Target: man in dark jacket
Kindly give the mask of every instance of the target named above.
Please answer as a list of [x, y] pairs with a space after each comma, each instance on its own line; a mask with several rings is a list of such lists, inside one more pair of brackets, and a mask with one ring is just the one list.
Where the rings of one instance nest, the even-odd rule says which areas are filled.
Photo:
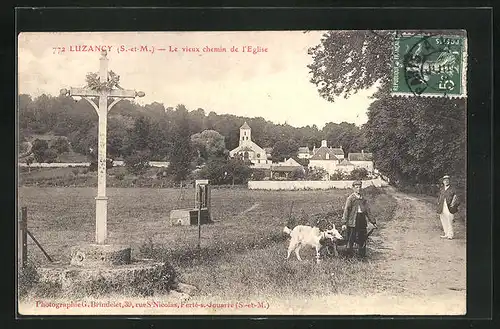
[[358, 246], [358, 252], [359, 256], [366, 257], [367, 222], [368, 219], [376, 228], [376, 222], [372, 216], [366, 199], [362, 196], [361, 191], [362, 184], [361, 181], [354, 181], [353, 186], [354, 192], [347, 198], [343, 214], [343, 222], [342, 231], [347, 230], [347, 248], [350, 254], [352, 254], [353, 245], [355, 241]]
[[450, 185], [450, 177], [446, 174], [442, 179], [443, 186], [441, 190], [438, 198], [437, 209], [437, 213], [439, 214], [444, 233], [441, 238], [453, 239], [454, 232], [453, 231], [453, 225], [454, 215], [458, 210], [458, 198], [454, 189]]

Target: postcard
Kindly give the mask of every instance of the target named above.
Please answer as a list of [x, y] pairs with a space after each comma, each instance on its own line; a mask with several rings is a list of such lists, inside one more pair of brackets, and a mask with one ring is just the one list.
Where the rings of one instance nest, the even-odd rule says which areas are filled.
[[358, 30], [306, 31], [169, 32], [23, 32], [18, 35], [17, 92], [18, 204], [17, 303], [20, 315], [256, 315], [462, 315], [466, 313], [466, 195], [467, 31]]

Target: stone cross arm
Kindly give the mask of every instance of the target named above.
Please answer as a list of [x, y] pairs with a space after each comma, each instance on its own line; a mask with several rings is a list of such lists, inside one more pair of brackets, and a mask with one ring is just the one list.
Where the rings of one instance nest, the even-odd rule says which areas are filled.
[[[107, 112], [119, 101], [124, 98], [144, 97], [145, 93], [141, 91], [130, 90], [120, 89], [115, 89], [103, 91], [98, 91], [87, 88], [70, 88], [69, 90], [65, 89], [61, 89], [60, 93], [62, 95], [77, 96], [82, 97], [88, 101], [94, 108], [99, 115], [102, 111]], [[101, 111], [99, 106], [92, 101], [91, 97], [98, 97], [104, 101], [103, 109]], [[109, 97], [115, 98], [113, 102], [108, 106], [106, 111], [106, 99]]]
[[135, 98], [136, 96], [140, 96], [139, 93], [134, 90], [113, 89], [113, 90], [102, 92], [97, 91], [86, 88], [70, 88], [69, 93], [70, 96], [93, 97], [102, 97], [125, 98]]

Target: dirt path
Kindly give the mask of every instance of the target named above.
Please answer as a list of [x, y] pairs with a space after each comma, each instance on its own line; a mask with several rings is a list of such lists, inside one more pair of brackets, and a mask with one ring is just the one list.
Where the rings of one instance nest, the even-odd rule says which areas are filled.
[[439, 218], [433, 206], [418, 198], [391, 190], [398, 203], [393, 220], [384, 224], [377, 237], [380, 241], [385, 249], [379, 249], [384, 254], [376, 257], [380, 262], [379, 270], [381, 275], [392, 281], [395, 286], [404, 294], [417, 295], [423, 296], [428, 295], [457, 294], [465, 296], [466, 284], [466, 247], [465, 226], [463, 221], [459, 219], [454, 222], [455, 238], [451, 240], [439, 238], [443, 234]]
[[294, 314], [371, 314], [394, 315], [460, 315], [466, 313], [466, 233], [463, 219], [457, 219], [454, 223], [455, 238], [451, 240], [439, 238], [443, 234], [440, 222], [433, 205], [423, 198], [411, 196], [389, 189], [388, 191], [397, 201], [397, 207], [392, 220], [379, 224], [380, 230], [371, 236], [369, 257], [376, 265], [376, 276], [392, 284], [390, 290], [364, 296], [341, 295], [314, 297], [306, 300], [291, 299], [281, 306]]

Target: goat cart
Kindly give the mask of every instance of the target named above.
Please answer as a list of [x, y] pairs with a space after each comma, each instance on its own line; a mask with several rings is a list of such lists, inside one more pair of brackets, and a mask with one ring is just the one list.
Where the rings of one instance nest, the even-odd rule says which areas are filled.
[[[342, 250], [345, 251], [347, 250], [348, 239], [347, 234], [347, 230], [345, 230], [340, 233], [343, 237], [343, 240], [332, 241], [328, 239], [325, 242], [324, 253], [329, 257], [337, 257], [339, 248], [340, 246]], [[374, 231], [377, 227], [372, 225], [371, 228], [368, 229], [366, 238], [363, 244], [364, 245], [360, 245], [356, 239], [353, 245], [353, 249], [358, 250], [366, 246], [367, 243], [370, 236]]]

